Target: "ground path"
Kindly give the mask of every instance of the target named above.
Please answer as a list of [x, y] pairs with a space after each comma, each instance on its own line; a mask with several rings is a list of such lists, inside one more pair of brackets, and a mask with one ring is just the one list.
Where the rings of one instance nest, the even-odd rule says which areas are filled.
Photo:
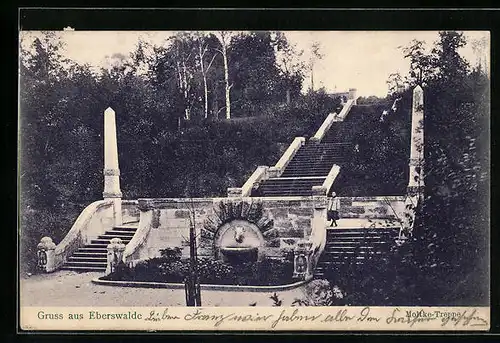
[[[20, 306], [27, 306], [131, 306], [185, 306], [185, 294], [183, 289], [162, 289], [140, 288], [108, 286], [94, 284], [90, 281], [104, 274], [97, 272], [78, 273], [73, 271], [58, 271], [53, 273], [35, 275], [28, 277], [23, 275], [20, 279]], [[273, 292], [239, 292], [202, 290], [202, 305], [210, 307], [215, 306], [248, 306], [254, 303], [258, 306], [272, 306], [273, 302], [269, 298]], [[294, 299], [303, 296], [302, 287], [296, 289], [276, 292], [283, 302], [283, 306], [290, 306]]]

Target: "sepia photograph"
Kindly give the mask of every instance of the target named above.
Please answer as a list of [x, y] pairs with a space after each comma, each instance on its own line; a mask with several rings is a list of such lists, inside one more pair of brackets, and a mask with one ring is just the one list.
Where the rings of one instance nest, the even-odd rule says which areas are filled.
[[[490, 281], [490, 33], [486, 31], [86, 31], [67, 27], [57, 31], [19, 30], [19, 303], [22, 321], [28, 323], [28, 316], [39, 324], [25, 324], [23, 328], [57, 327], [62, 321], [78, 330], [77, 320], [92, 320], [99, 326], [117, 319], [155, 321], [182, 319], [185, 327], [202, 323], [235, 325], [264, 323], [270, 328], [316, 325], [312, 322], [366, 322], [370, 328], [383, 324], [436, 325], [456, 330], [489, 329]], [[225, 315], [208, 310], [235, 307]], [[333, 309], [317, 316], [314, 307]], [[68, 308], [68, 314], [54, 309]]]

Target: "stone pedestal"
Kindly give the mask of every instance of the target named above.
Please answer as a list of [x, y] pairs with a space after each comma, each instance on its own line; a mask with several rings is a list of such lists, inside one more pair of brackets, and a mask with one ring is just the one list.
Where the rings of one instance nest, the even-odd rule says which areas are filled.
[[118, 264], [122, 263], [124, 250], [125, 250], [125, 245], [120, 238], [112, 238], [110, 243], [107, 247], [107, 259], [106, 276], [113, 272]]
[[411, 147], [410, 152], [409, 175], [408, 194], [413, 195], [418, 194], [420, 197], [423, 193], [424, 183], [424, 104], [424, 94], [421, 86], [416, 86], [413, 92], [412, 117], [411, 128]]
[[357, 103], [357, 89], [355, 88], [350, 88], [348, 94], [348, 100], [353, 100], [353, 104], [356, 105]]
[[107, 108], [104, 113], [104, 186], [103, 199], [113, 201], [114, 208], [113, 212], [114, 226], [122, 225], [122, 215], [121, 202], [122, 194], [120, 188], [120, 173], [118, 159], [117, 139], [115, 113], [111, 108]]
[[43, 237], [40, 242], [37, 246], [37, 265], [39, 269], [45, 272], [51, 272], [55, 270], [55, 249], [56, 245], [55, 244], [50, 237]]
[[304, 280], [313, 274], [311, 259], [312, 247], [312, 242], [306, 241], [299, 241], [294, 249], [294, 267], [293, 278]]

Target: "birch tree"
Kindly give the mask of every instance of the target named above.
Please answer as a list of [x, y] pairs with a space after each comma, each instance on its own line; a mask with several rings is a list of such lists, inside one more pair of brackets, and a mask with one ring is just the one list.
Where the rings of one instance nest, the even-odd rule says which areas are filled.
[[323, 55], [320, 51], [320, 43], [316, 41], [311, 44], [311, 55], [309, 61], [309, 66], [311, 74], [311, 91], [314, 91], [314, 68], [317, 61], [322, 59]]
[[229, 74], [228, 59], [227, 54], [231, 39], [232, 35], [232, 31], [220, 31], [217, 33], [217, 37], [220, 41], [221, 49], [216, 49], [222, 54], [224, 65], [225, 89], [225, 99], [226, 115], [226, 119], [231, 119], [231, 112], [230, 89], [234, 86], [229, 84]]
[[209, 46], [206, 41], [205, 37], [202, 33], [198, 33], [198, 56], [201, 75], [202, 73], [204, 92], [204, 117], [208, 119], [208, 94], [207, 75], [217, 55], [213, 54], [211, 59], [207, 66], [205, 66], [205, 56], [209, 50]]
[[191, 120], [191, 95], [192, 81], [194, 76], [191, 65], [194, 56], [191, 44], [192, 37], [187, 33], [182, 33], [172, 37], [172, 46], [175, 62], [175, 67], [177, 79], [177, 83], [184, 102], [184, 120]]

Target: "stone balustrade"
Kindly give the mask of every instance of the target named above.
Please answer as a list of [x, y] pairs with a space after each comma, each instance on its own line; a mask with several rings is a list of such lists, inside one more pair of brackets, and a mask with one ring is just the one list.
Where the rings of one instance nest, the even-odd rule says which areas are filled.
[[313, 196], [327, 196], [334, 182], [340, 171], [340, 166], [334, 164], [330, 170], [329, 173], [322, 184], [322, 185], [312, 187], [312, 192]]
[[260, 182], [270, 178], [280, 177], [284, 170], [299, 150], [305, 143], [305, 137], [295, 137], [290, 145], [280, 159], [275, 165], [270, 167], [266, 166], [259, 166], [240, 189], [239, 187], [234, 188], [232, 187], [227, 189], [228, 197], [249, 197], [253, 188]]
[[[113, 211], [114, 207], [112, 201], [108, 200], [101, 200], [93, 203], [86, 207], [79, 216], [68, 233], [60, 243], [54, 246], [51, 259], [47, 261], [45, 271], [50, 272], [59, 268], [78, 248], [87, 244], [105, 231], [113, 226], [113, 220], [114, 216]], [[48, 237], [44, 237], [38, 247], [43, 246], [44, 240], [51, 239]]]
[[353, 105], [355, 105], [355, 100], [350, 98], [346, 103], [339, 114], [334, 112], [330, 113], [315, 134], [310, 140], [315, 140], [320, 141], [324, 136], [334, 122], [339, 121], [343, 121], [348, 114]]
[[295, 137], [291, 144], [290, 145], [277, 163], [275, 164], [274, 169], [277, 170], [277, 175], [268, 176], [270, 177], [279, 177], [283, 171], [299, 150], [305, 143], [306, 140], [305, 137]]
[[107, 262], [105, 274], [108, 275], [115, 271], [117, 266], [123, 263], [123, 254], [125, 250], [125, 245], [120, 238], [113, 238], [110, 242], [107, 247]]

